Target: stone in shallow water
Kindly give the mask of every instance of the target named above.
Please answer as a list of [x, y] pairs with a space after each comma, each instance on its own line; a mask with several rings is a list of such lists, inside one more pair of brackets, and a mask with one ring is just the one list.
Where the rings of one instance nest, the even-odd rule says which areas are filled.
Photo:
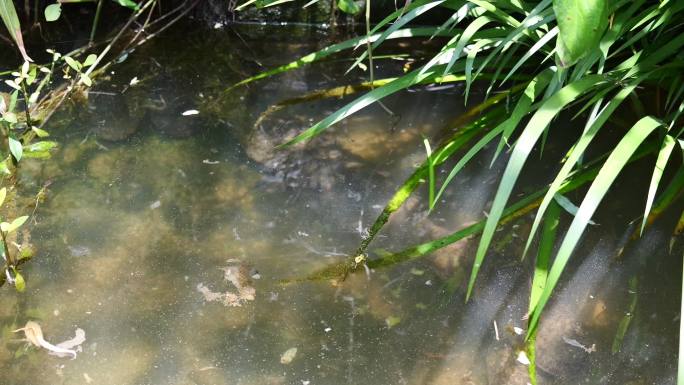
[[98, 138], [109, 141], [122, 141], [127, 139], [137, 132], [139, 125], [139, 119], [130, 113], [126, 99], [121, 93], [103, 93], [90, 96], [88, 108], [90, 115], [91, 128]]

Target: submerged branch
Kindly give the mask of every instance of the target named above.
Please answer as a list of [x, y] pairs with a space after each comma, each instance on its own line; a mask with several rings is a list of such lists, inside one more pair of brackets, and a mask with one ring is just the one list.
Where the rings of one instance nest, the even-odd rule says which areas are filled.
[[[396, 264], [416, 259], [452, 244], [467, 237], [477, 235], [483, 231], [486, 220], [485, 218], [476, 223], [461, 229], [447, 236], [424, 243], [412, 246], [398, 252], [385, 255], [378, 258], [366, 261], [367, 268], [379, 268], [392, 266]], [[359, 254], [355, 254], [340, 262], [300, 279], [283, 280], [283, 284], [327, 280], [335, 279], [342, 280], [349, 274], [355, 271], [358, 267], [354, 259]], [[547, 186], [530, 194], [508, 207], [503, 213], [499, 226], [509, 223], [529, 213], [539, 207], [548, 188]], [[572, 179], [568, 180], [559, 190], [561, 194], [575, 190], [594, 180], [602, 165], [600, 162], [606, 158], [606, 154], [591, 161], [581, 170], [576, 172]], [[657, 142], [651, 142], [646, 145], [629, 160], [630, 164], [658, 150]]]

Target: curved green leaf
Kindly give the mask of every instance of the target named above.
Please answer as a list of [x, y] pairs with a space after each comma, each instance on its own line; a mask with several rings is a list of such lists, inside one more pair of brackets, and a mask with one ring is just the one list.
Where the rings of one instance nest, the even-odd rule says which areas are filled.
[[632, 155], [650, 134], [657, 128], [662, 126], [662, 122], [648, 116], [641, 119], [626, 133], [607, 159], [587, 192], [583, 201], [565, 236], [557, 254], [548, 276], [546, 285], [537, 305], [530, 319], [527, 337], [531, 335], [538, 325], [540, 316], [568, 261], [597, 207], [614, 181], [618, 174], [629, 160]]
[[10, 35], [15, 42], [24, 60], [31, 62], [33, 61], [27, 54], [24, 46], [20, 23], [12, 0], [0, 0], [0, 16]]
[[598, 132], [615, 110], [636, 87], [642, 80], [636, 80], [616, 94], [596, 118], [590, 126], [583, 134], [577, 143], [572, 148], [568, 157], [552, 182], [536, 214], [523, 254], [523, 259], [526, 254], [530, 246], [545, 211], [562, 184], [569, 175], [574, 167]]
[[676, 142], [671, 135], [666, 135], [664, 139], [656, 161], [649, 187], [645, 210], [640, 230], [640, 234], [642, 235], [647, 222], [648, 216], [652, 206], [659, 183], [672, 151]]
[[544, 71], [532, 80], [527, 86], [517, 103], [510, 117], [489, 132], [474, 145], [469, 150], [452, 169], [443, 183], [439, 191], [436, 195], [430, 206], [433, 207], [436, 201], [438, 201], [451, 181], [462, 168], [487, 144], [498, 135], [513, 130], [518, 124], [523, 117], [529, 113], [531, 106], [535, 99], [547, 85], [551, 77], [550, 71]]
[[478, 247], [467, 290], [466, 301], [470, 298], [478, 272], [488, 249], [498, 223], [514, 185], [529, 154], [543, 132], [554, 117], [571, 102], [586, 91], [606, 79], [603, 75], [591, 75], [570, 84], [555, 93], [545, 101], [526, 126], [516, 144], [503, 175], [495, 197]]
[[537, 304], [546, 285], [547, 276], [556, 236], [558, 226], [561, 212], [560, 205], [554, 203], [549, 208], [544, 218], [544, 225], [542, 231], [542, 235], [537, 256], [535, 263], [535, 268], [530, 295], [530, 300], [528, 308], [528, 314], [531, 314]]

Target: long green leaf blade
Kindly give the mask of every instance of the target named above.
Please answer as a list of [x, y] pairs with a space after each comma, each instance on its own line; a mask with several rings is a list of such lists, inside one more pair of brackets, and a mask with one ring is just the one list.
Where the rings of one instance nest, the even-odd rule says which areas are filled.
[[490, 244], [499, 220], [516, 181], [527, 158], [540, 136], [554, 117], [571, 102], [588, 89], [605, 80], [605, 76], [595, 75], [590, 75], [581, 80], [571, 83], [548, 98], [534, 115], [523, 131], [515, 146], [500, 183], [490, 211], [489, 216], [478, 247], [467, 290], [466, 301], [470, 298], [480, 267]]
[[642, 222], [640, 233], [642, 235], [647, 222], [647, 219], [653, 203], [658, 186], [664, 170], [669, 159], [672, 151], [676, 142], [671, 135], [666, 135], [664, 139], [656, 161], [649, 187], [646, 205]]
[[20, 23], [12, 0], [0, 0], [0, 16], [10, 35], [15, 42], [24, 60], [31, 62], [33, 61], [27, 54], [24, 46]]
[[528, 331], [528, 338], [537, 327], [541, 314], [551, 295], [569, 259], [593, 214], [620, 171], [622, 170], [632, 155], [650, 134], [657, 128], [662, 126], [662, 122], [648, 116], [639, 120], [625, 135], [612, 152], [604, 164], [587, 192], [583, 201], [562, 242], [548, 276], [546, 286], [530, 319]]
[[588, 129], [584, 132], [582, 136], [572, 149], [567, 159], [551, 184], [548, 191], [544, 197], [535, 217], [523, 254], [525, 256], [530, 246], [545, 211], [562, 184], [569, 175], [576, 164], [597, 133], [616, 109], [635, 88], [639, 83], [639, 79], [617, 93], [613, 98], [597, 117]]

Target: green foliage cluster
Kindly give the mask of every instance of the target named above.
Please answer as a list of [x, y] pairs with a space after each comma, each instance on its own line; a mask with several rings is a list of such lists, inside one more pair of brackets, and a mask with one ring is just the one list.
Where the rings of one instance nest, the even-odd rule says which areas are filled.
[[[51, 49], [46, 50], [51, 60], [45, 64], [36, 64], [28, 54], [23, 41], [21, 24], [12, 0], [0, 0], [0, 18], [24, 60], [20, 68], [3, 72], [5, 85], [9, 87], [9, 94], [0, 94], [0, 178], [12, 191], [16, 192], [15, 184], [21, 160], [27, 158], [47, 159], [58, 143], [46, 139], [50, 134], [45, 128], [46, 123], [58, 107], [74, 92], [85, 95], [93, 83], [93, 79], [111, 64], [124, 60], [130, 52], [180, 19], [198, 4], [200, 0], [189, 0], [168, 12], [161, 15], [155, 20], [152, 15], [159, 0], [145, 0], [138, 3], [131, 0], [112, 0], [117, 4], [131, 10], [130, 16], [113, 37], [109, 38], [102, 44], [95, 44], [94, 40], [104, 0], [62, 0], [45, 6], [42, 13], [46, 22], [54, 22], [59, 20], [63, 6], [68, 3], [96, 3], [90, 36], [90, 44], [67, 53], [62, 54]], [[11, 256], [5, 237], [25, 221], [27, 217], [21, 216], [8, 224], [0, 222], [1, 248], [5, 263], [0, 278], [0, 285], [8, 282], [21, 292], [24, 287], [24, 280], [18, 268], [23, 255]], [[119, 41], [131, 25], [144, 15], [146, 20], [138, 27], [142, 30], [149, 26], [148, 34], [135, 33], [123, 46]], [[155, 22], [169, 18], [164, 24]], [[39, 14], [37, 7], [33, 13]]]
[[[430, 207], [434, 207], [449, 184], [472, 158], [488, 145], [496, 145], [496, 158], [507, 148], [510, 154], [487, 219], [444, 238], [391, 255], [368, 260], [368, 265], [382, 266], [422, 255], [475, 233], [482, 233], [466, 292], [470, 297], [497, 228], [511, 216], [534, 207], [536, 214], [522, 257], [529, 253], [536, 234], [541, 232], [541, 245], [538, 251], [530, 301], [527, 340], [533, 341], [543, 311], [593, 215], [620, 173], [634, 160], [650, 154], [654, 159], [639, 234], [684, 192], [682, 158], [675, 149], [684, 150], [682, 115], [684, 111], [684, 57], [681, 53], [684, 45], [684, 2], [672, 0], [651, 1], [641, 0], [543, 0], [539, 2], [471, 0], [411, 0], [368, 30], [366, 35], [327, 47], [293, 62], [244, 80], [239, 85], [298, 68], [344, 50], [366, 46], [350, 69], [360, 67], [363, 61], [372, 59], [372, 51], [390, 39], [442, 37], [444, 43], [431, 57], [409, 72], [357, 98], [301, 133], [287, 144], [301, 142], [320, 134], [348, 116], [399, 91], [446, 76], [465, 78], [465, 103], [475, 80], [489, 82], [487, 93], [491, 96], [494, 90], [507, 92], [512, 110], [502, 114], [503, 107], [491, 102], [478, 120], [461, 126], [458, 134], [427, 150], [427, 160], [400, 189], [384, 209], [357, 251], [347, 263], [348, 270], [356, 267], [355, 256], [364, 255], [368, 245], [390, 216], [416, 188], [421, 180], [428, 180]], [[553, 121], [568, 109], [575, 112], [576, 140], [568, 148], [557, 173], [546, 188], [513, 204], [508, 203], [533, 149], [543, 146], [543, 140], [554, 128]], [[640, 115], [628, 125], [606, 153], [594, 157], [586, 150], [616, 117], [618, 108], [627, 100]], [[589, 186], [579, 207], [570, 206], [562, 193], [585, 183]], [[435, 169], [458, 153], [465, 150], [439, 187], [434, 177]], [[446, 14], [443, 24], [417, 28], [410, 25], [419, 15]], [[574, 217], [566, 234], [556, 234], [559, 211], [557, 205], [566, 208]], [[651, 107], [641, 96], [644, 88], [662, 94], [661, 103]], [[673, 179], [665, 182], [663, 176], [666, 166], [679, 168]], [[551, 249], [557, 235], [561, 246], [553, 257]]]

